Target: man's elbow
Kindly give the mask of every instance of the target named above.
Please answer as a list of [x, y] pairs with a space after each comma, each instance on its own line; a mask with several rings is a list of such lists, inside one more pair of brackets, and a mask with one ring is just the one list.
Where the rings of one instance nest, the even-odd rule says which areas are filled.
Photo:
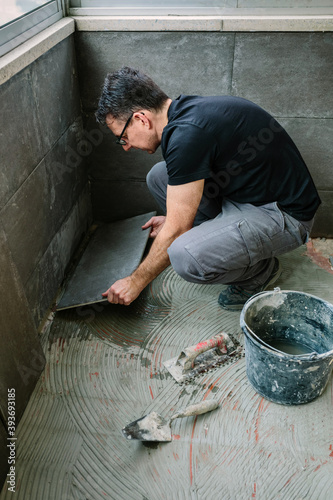
[[162, 228], [165, 230], [164, 233], [166, 236], [167, 234], [170, 239], [174, 240], [191, 229], [192, 229], [193, 225], [193, 222], [187, 222], [185, 223], [171, 224], [167, 224]]

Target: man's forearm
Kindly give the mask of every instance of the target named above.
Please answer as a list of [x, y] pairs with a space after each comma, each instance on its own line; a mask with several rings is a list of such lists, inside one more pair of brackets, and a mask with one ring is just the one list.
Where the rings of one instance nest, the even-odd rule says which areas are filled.
[[204, 179], [178, 186], [168, 186], [167, 193], [167, 215], [163, 221], [149, 221], [145, 226], [146, 228], [151, 227], [155, 228], [155, 235], [158, 227], [158, 233], [150, 250], [146, 258], [132, 275], [117, 281], [105, 292], [101, 295], [106, 298], [110, 303], [117, 304], [129, 305], [138, 297], [142, 290], [170, 264], [168, 253], [168, 248], [179, 236], [192, 228], [194, 219], [202, 196], [204, 185]]
[[173, 233], [169, 233], [163, 228], [155, 239], [149, 252], [145, 259], [133, 273], [131, 277], [134, 282], [143, 289], [161, 273], [164, 269], [170, 265], [169, 257], [167, 251], [169, 247], [178, 236], [178, 234]]

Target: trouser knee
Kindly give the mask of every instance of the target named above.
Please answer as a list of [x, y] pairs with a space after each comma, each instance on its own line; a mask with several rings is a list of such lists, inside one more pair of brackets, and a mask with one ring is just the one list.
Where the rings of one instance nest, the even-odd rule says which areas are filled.
[[166, 195], [168, 180], [166, 165], [164, 161], [156, 164], [148, 173], [146, 177], [147, 186], [151, 194], [152, 194], [164, 214], [166, 211]]
[[181, 236], [175, 240], [168, 249], [168, 253], [171, 264], [176, 273], [182, 277], [185, 280], [189, 282], [202, 284], [210, 281], [211, 277], [204, 270], [200, 265], [200, 264], [191, 254], [186, 248], [186, 243], [184, 244], [182, 236]]
[[153, 167], [148, 173], [146, 176], [146, 183], [148, 188], [150, 192], [152, 192], [154, 191], [154, 187], [156, 183], [155, 182], [155, 174], [153, 171]]
[[164, 178], [166, 175], [166, 165], [164, 161], [158, 163], [154, 165], [150, 171], [148, 173], [146, 177], [146, 181], [148, 188], [153, 195], [157, 190], [159, 190], [165, 184], [165, 180]]

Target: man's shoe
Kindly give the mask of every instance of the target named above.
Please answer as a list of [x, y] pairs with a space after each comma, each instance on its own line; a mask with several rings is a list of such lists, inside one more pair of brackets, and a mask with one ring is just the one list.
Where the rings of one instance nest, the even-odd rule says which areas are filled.
[[278, 259], [274, 257], [274, 264], [273, 269], [271, 274], [264, 284], [250, 291], [245, 289], [238, 285], [229, 285], [226, 290], [220, 293], [218, 301], [222, 308], [229, 310], [241, 310], [246, 301], [252, 296], [264, 290], [277, 281], [281, 274], [282, 270]]

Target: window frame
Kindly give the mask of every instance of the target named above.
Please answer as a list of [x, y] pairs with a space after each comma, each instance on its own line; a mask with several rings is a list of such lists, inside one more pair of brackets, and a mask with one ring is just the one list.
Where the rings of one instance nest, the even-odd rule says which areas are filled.
[[123, 0], [68, 0], [69, 10], [69, 15], [88, 16], [127, 16], [172, 15], [192, 16], [193, 15], [218, 15], [229, 9], [234, 9], [236, 4], [236, 0], [197, 0], [182, 2], [174, 0], [166, 6], [164, 0], [144, 0], [140, 1], [132, 0], [127, 1]]
[[62, 0], [51, 0], [45, 5], [43, 5], [21, 16], [6, 24], [0, 28], [0, 57], [6, 54], [40, 32], [61, 19], [64, 15], [64, 9]]

